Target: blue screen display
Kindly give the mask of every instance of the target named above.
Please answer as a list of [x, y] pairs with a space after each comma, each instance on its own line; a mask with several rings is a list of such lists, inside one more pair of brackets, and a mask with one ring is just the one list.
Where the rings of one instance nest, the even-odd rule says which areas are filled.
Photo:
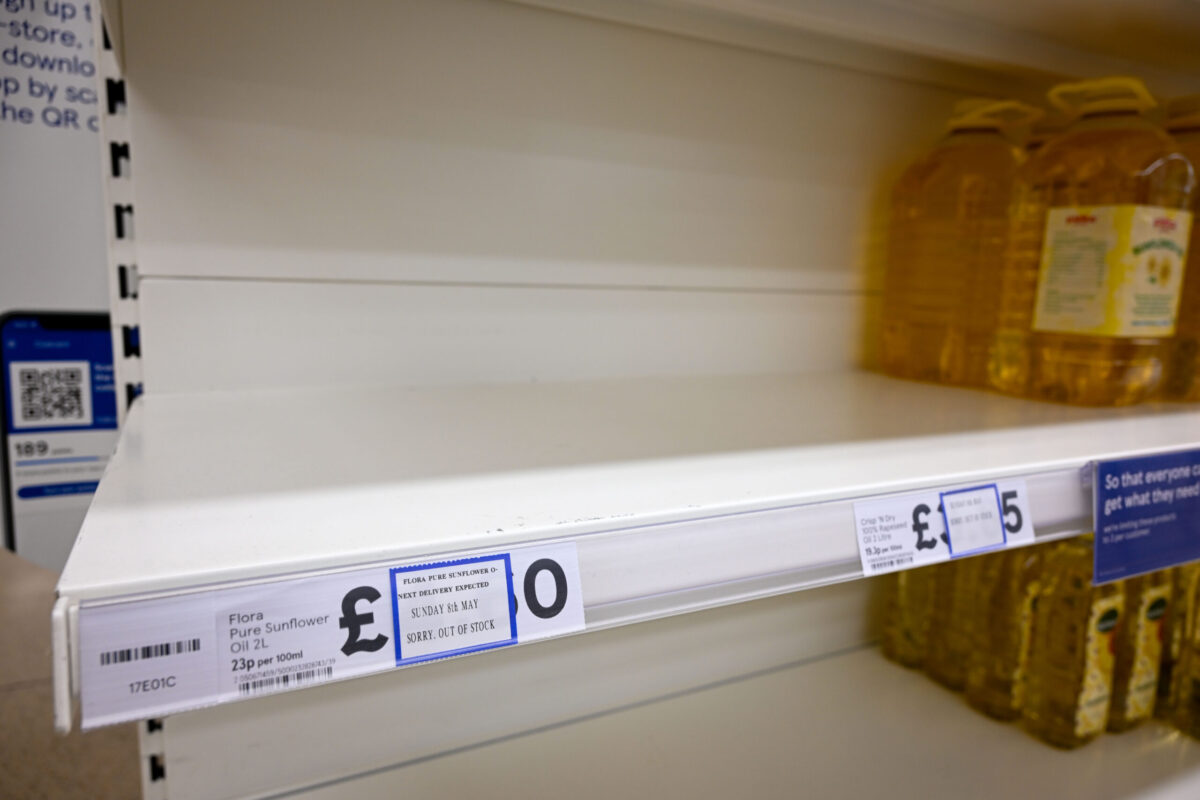
[[0, 329], [4, 378], [7, 383], [6, 428], [9, 433], [24, 433], [110, 429], [117, 427], [117, 394], [114, 382], [112, 336], [102, 314], [97, 317], [101, 325], [75, 323], [65, 317], [61, 325], [31, 315], [8, 318]]
[[62, 568], [117, 441], [118, 397], [114, 380], [113, 348], [108, 315], [100, 313], [13, 312], [0, 318], [0, 377], [3, 381], [4, 407], [0, 420], [5, 434], [3, 445], [4, 523], [6, 545], [26, 558], [53, 570]]

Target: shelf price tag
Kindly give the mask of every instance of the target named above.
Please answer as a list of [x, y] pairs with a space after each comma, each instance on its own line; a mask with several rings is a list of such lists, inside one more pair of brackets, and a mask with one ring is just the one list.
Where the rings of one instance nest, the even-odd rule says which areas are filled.
[[1200, 559], [1200, 449], [1099, 462], [1094, 465], [1093, 482], [1095, 544], [1094, 553], [1094, 582], [1105, 583]]
[[392, 568], [391, 589], [394, 599], [395, 664], [404, 665], [545, 638], [584, 629], [584, 620], [575, 544], [532, 548], [494, 555]]
[[499, 553], [440, 561], [384, 566], [162, 598], [81, 607], [79, 614], [83, 728], [182, 711], [574, 632], [585, 628], [580, 575], [574, 542], [513, 549]]
[[856, 533], [864, 575], [871, 576], [912, 568], [1005, 547], [1032, 543], [1034, 536], [1025, 481], [1016, 479], [991, 483], [930, 490], [854, 503]]

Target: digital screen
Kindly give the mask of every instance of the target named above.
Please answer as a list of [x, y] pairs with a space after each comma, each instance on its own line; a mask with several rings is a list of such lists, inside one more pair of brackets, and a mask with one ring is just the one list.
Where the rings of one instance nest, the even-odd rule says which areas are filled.
[[116, 443], [118, 398], [114, 381], [112, 341], [107, 314], [14, 313], [5, 317], [0, 329], [3, 359], [6, 501], [5, 506], [7, 543], [20, 555], [47, 568], [61, 570], [101, 476]]

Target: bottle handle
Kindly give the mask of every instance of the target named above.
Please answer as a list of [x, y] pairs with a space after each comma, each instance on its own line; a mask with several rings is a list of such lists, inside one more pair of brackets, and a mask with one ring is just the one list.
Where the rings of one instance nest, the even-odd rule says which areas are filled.
[[1039, 109], [1016, 100], [1000, 100], [996, 101], [963, 101], [967, 103], [978, 103], [954, 116], [949, 122], [949, 126], [953, 128], [971, 127], [974, 123], [982, 126], [986, 123], [998, 124], [1003, 127], [1012, 127], [1029, 124], [1042, 116], [1043, 112]]
[[1051, 103], [1062, 111], [1070, 112], [1079, 104], [1075, 102], [1081, 96], [1104, 89], [1111, 89], [1114, 96], [1121, 92], [1134, 101], [1140, 112], [1154, 107], [1158, 103], [1140, 79], [1130, 77], [1114, 76], [1106, 78], [1059, 84], [1049, 90], [1048, 97]]

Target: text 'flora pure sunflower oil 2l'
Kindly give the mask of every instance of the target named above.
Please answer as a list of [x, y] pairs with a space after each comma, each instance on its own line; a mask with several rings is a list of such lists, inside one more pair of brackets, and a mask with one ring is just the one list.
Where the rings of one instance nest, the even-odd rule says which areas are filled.
[[1021, 170], [1015, 192], [1009, 252], [1005, 262], [999, 326], [992, 353], [989, 374], [991, 384], [1002, 391], [1077, 404], [1114, 405], [1140, 402], [1160, 387], [1169, 336], [1173, 335], [1192, 218], [1190, 206], [1195, 180], [1192, 167], [1166, 132], [1143, 115], [1156, 103], [1140, 81], [1132, 78], [1109, 78], [1057, 86], [1048, 94], [1052, 102], [1074, 118], [1063, 132], [1050, 138]]
[[1172, 569], [1172, 593], [1163, 627], [1163, 649], [1158, 686], [1158, 696], [1155, 707], [1155, 715], [1169, 720], [1178, 704], [1178, 675], [1188, 632], [1193, 624], [1196, 612], [1195, 599], [1200, 577], [1200, 563], [1190, 563]]
[[908, 667], [918, 668], [924, 665], [927, 650], [930, 615], [933, 599], [933, 580], [934, 570], [929, 567], [898, 572], [888, 576], [890, 583], [888, 594], [882, 643], [883, 651], [886, 657]]
[[894, 189], [884, 296], [881, 351], [884, 371], [898, 377], [966, 385], [985, 385], [987, 354], [995, 323], [994, 298], [999, 289], [1012, 185], [1025, 154], [1004, 135], [1004, 129], [1027, 122], [1038, 112], [1018, 102], [974, 99], [958, 103], [945, 135], [931, 151], [908, 168]]
[[1117, 631], [1111, 707], [1109, 713], [1108, 730], [1116, 732], [1127, 730], [1152, 717], [1156, 700], [1163, 641], [1163, 623], [1171, 598], [1172, 586], [1169, 571], [1162, 570], [1125, 580], [1125, 620]]
[[938, 564], [929, 568], [933, 573], [933, 601], [930, 617], [925, 668], [928, 675], [948, 688], [959, 691], [965, 687], [968, 660], [972, 644], [971, 633], [975, 611], [975, 589], [983, 560], [980, 556]]
[[[1165, 394], [1171, 399], [1195, 402], [1200, 401], [1200, 225], [1193, 224], [1175, 337], [1171, 347], [1171, 355], [1168, 363]], [[1173, 100], [1167, 107], [1167, 130], [1175, 138], [1180, 150], [1196, 169], [1200, 169], [1200, 95]], [[1193, 209], [1198, 199], [1193, 196]]]
[[1026, 728], [1044, 741], [1066, 749], [1082, 745], [1102, 733], [1106, 729], [1111, 692], [1114, 663], [1114, 635], [1123, 612], [1125, 595], [1120, 584], [1093, 585], [1092, 536], [1057, 543], [1045, 557], [1043, 592], [1038, 599], [1023, 716]]
[[976, 587], [977, 599], [971, 634], [972, 646], [968, 663], [966, 698], [972, 706], [996, 718], [1010, 720], [1021, 716], [1036, 601], [1041, 589], [1043, 558], [1048, 545], [1019, 548], [983, 557]]

